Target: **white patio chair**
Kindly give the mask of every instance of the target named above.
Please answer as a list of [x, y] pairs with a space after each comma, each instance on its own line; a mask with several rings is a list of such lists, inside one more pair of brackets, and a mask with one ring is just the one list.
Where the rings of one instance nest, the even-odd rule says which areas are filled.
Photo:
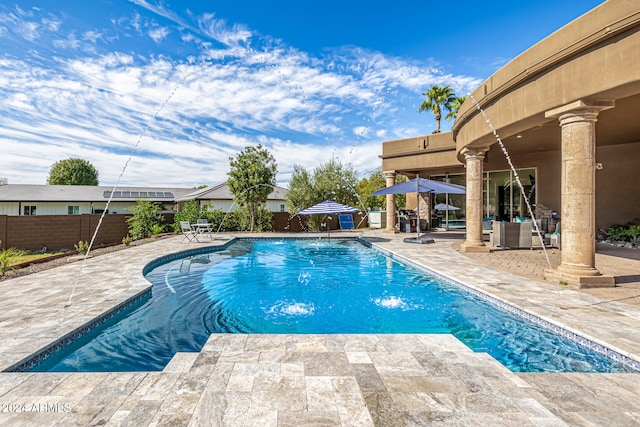
[[185, 239], [190, 242], [199, 242], [198, 238], [198, 234], [196, 230], [193, 229], [188, 221], [180, 221], [180, 228], [183, 235], [183, 238], [181, 242], [182, 243]]

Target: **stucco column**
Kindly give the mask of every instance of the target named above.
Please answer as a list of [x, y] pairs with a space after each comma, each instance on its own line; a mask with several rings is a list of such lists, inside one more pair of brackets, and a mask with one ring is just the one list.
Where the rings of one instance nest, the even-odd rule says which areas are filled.
[[468, 147], [461, 150], [465, 158], [466, 170], [466, 239], [461, 246], [461, 251], [472, 252], [487, 252], [491, 249], [484, 243], [482, 232], [483, 208], [483, 163], [488, 147]]
[[547, 112], [545, 116], [558, 118], [561, 129], [561, 220], [560, 224], [561, 244], [561, 264], [556, 270], [545, 270], [545, 277], [556, 281], [581, 287], [614, 286], [614, 277], [601, 275], [595, 266], [595, 236], [596, 232], [595, 209], [595, 159], [596, 137], [595, 125], [599, 112], [614, 106], [614, 101], [578, 101]]
[[[395, 232], [395, 222], [396, 218], [395, 211], [395, 194], [386, 194], [386, 223], [385, 232]], [[395, 171], [385, 171], [383, 172], [386, 176], [386, 186], [389, 187], [395, 185], [396, 174]]]

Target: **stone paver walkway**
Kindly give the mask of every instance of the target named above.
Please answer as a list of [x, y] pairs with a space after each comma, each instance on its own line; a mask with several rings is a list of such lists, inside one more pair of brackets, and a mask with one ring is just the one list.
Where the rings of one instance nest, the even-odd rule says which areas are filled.
[[[603, 274], [615, 277], [616, 287], [610, 288], [579, 289], [579, 292], [596, 296], [609, 301], [616, 301], [634, 305], [640, 309], [640, 250], [620, 247], [615, 247], [605, 243], [598, 243], [595, 260], [597, 269]], [[494, 247], [492, 253], [464, 253], [465, 256], [474, 260], [523, 277], [544, 281], [544, 270], [548, 268], [547, 255], [552, 268], [557, 268], [561, 261], [561, 251], [554, 248], [547, 249], [546, 256], [542, 249], [503, 250]], [[454, 249], [459, 247], [459, 241], [453, 244]], [[430, 233], [437, 237], [440, 233]]]
[[[105, 373], [0, 373], [0, 426], [82, 425], [137, 426], [151, 425], [312, 426], [494, 425], [499, 426], [640, 425], [640, 374], [512, 373], [485, 353], [474, 353], [450, 335], [212, 335], [200, 353], [178, 353], [162, 372]], [[148, 287], [141, 273], [144, 264], [161, 255], [207, 244], [180, 244], [177, 237], [90, 259], [81, 269], [78, 263], [3, 282], [0, 304], [0, 369], [8, 367]], [[601, 298], [498, 270], [464, 256], [454, 250], [455, 240], [443, 235], [432, 245], [412, 245], [401, 242], [404, 236], [370, 232], [365, 235], [377, 246], [531, 312], [640, 360], [640, 310], [634, 305]], [[72, 287], [76, 288], [71, 306], [66, 306]]]

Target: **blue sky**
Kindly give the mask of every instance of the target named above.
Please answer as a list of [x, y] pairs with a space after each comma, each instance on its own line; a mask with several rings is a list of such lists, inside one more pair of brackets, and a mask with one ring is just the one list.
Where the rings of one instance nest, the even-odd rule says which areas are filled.
[[[52, 163], [72, 156], [88, 160], [99, 170], [102, 185], [183, 186], [218, 183], [227, 178], [229, 159], [248, 145], [263, 144], [278, 161], [278, 181], [285, 186], [296, 163], [310, 170], [333, 157], [365, 174], [380, 166], [381, 141], [432, 133], [436, 124], [431, 113], [417, 113], [425, 91], [433, 84], [450, 84], [459, 96], [468, 93], [507, 62], [549, 34], [603, 2], [599, 0], [473, 1], [435, 2], [407, 0], [398, 2], [326, 0], [322, 2], [227, 0], [155, 2], [142, 0], [0, 1], [0, 175], [13, 184], [45, 184]], [[442, 130], [448, 130], [452, 123], [444, 121]]]

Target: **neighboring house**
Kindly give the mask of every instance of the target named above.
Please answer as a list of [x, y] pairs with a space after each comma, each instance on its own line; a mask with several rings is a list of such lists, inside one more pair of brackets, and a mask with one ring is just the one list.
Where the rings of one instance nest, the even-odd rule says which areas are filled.
[[[460, 247], [465, 251], [489, 251], [483, 239], [483, 218], [490, 217], [510, 222], [529, 214], [525, 205], [526, 198], [536, 207], [544, 206], [558, 213], [561, 223], [562, 265], [545, 273], [547, 279], [579, 286], [614, 286], [613, 277], [601, 275], [594, 265], [596, 228], [626, 223], [640, 217], [640, 188], [637, 177], [640, 166], [640, 26], [640, 7], [637, 1], [608, 0], [534, 45], [497, 71], [473, 91], [461, 107], [451, 132], [383, 142], [382, 147], [382, 166], [390, 186], [396, 174], [445, 180], [466, 185], [467, 195], [454, 201], [466, 219], [466, 239]], [[386, 227], [393, 231], [395, 220], [394, 211], [389, 209]], [[523, 185], [521, 190], [507, 160], [513, 164]], [[509, 158], [503, 153], [493, 129], [509, 153]], [[388, 206], [393, 207], [393, 196], [388, 196]], [[416, 198], [407, 198], [408, 205]]]
[[[201, 207], [208, 206], [212, 209], [218, 209], [226, 212], [237, 208], [237, 204], [234, 204], [233, 195], [230, 191], [226, 181], [219, 184], [196, 190], [177, 199], [177, 202], [182, 203], [191, 200], [196, 200]], [[285, 201], [285, 197], [288, 191], [286, 188], [275, 186], [269, 195], [266, 204], [266, 209], [272, 212], [286, 212]]]
[[[0, 215], [20, 216], [27, 215], [97, 214], [104, 212], [113, 188], [108, 186], [51, 185], [34, 185], [9, 184], [0, 186]], [[168, 210], [175, 210], [176, 199], [194, 190], [187, 188], [149, 187], [117, 187], [108, 208], [108, 213], [114, 213], [125, 214], [130, 213], [130, 207], [135, 205], [137, 199], [146, 198], [152, 201], [161, 203]]]

